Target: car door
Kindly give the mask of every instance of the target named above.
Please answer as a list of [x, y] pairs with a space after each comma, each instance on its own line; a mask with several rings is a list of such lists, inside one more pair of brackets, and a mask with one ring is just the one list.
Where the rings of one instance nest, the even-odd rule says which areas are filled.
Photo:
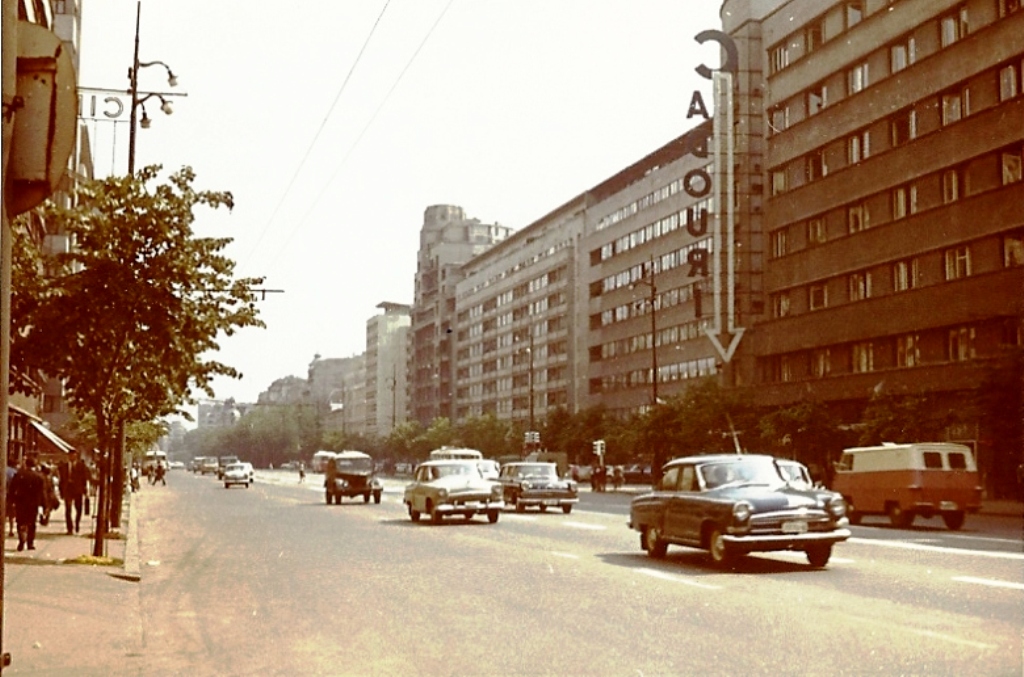
[[699, 519], [696, 514], [693, 497], [698, 488], [695, 469], [693, 465], [688, 464], [677, 467], [679, 472], [673, 490], [666, 492], [665, 497], [666, 505], [663, 532], [666, 537], [671, 539], [693, 541], [694, 537], [694, 530], [699, 531]]

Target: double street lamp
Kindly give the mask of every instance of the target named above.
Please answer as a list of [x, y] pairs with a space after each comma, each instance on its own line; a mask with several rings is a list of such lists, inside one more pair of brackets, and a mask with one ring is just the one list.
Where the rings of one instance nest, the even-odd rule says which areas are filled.
[[[177, 86], [177, 79], [169, 66], [161, 61], [140, 62], [139, 55], [141, 4], [141, 0], [138, 0], [136, 22], [133, 64], [128, 73], [130, 84], [131, 105], [130, 112], [128, 173], [134, 175], [137, 125], [141, 124], [141, 128], [149, 128], [151, 119], [147, 116], [144, 103], [148, 100], [155, 97], [159, 99], [161, 103], [160, 109], [167, 115], [173, 114], [173, 110], [170, 103], [164, 95], [159, 93], [148, 93], [140, 97], [138, 89], [138, 73], [140, 68], [158, 65], [166, 69], [168, 76], [168, 84], [172, 87]], [[141, 122], [137, 122], [137, 109], [142, 106], [142, 117]]]
[[649, 276], [645, 275], [635, 282], [650, 286], [650, 296], [644, 301], [650, 305], [651, 335], [651, 373], [652, 395], [651, 406], [655, 407], [658, 403], [658, 379], [657, 342], [656, 308], [657, 292], [655, 273], [655, 261], [652, 255], [649, 265]]

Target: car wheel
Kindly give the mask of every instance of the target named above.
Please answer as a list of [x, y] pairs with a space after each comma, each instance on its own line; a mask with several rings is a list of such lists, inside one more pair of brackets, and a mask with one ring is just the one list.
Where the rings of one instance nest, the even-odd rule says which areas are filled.
[[811, 566], [817, 568], [822, 568], [826, 566], [830, 558], [832, 550], [832, 544], [827, 544], [823, 545], [817, 545], [809, 547], [806, 551], [806, 555]]
[[428, 500], [425, 507], [431, 518], [431, 522], [436, 525], [441, 523], [443, 518], [442, 513]]
[[373, 496], [375, 505], [376, 504], [380, 504], [381, 500], [381, 492], [375, 492]]
[[498, 510], [489, 510], [487, 513], [488, 522], [492, 524], [497, 523], [499, 519], [499, 514], [500, 514]]
[[897, 504], [893, 504], [889, 507], [888, 514], [891, 523], [894, 527], [901, 528], [909, 528], [912, 524], [914, 517], [913, 513], [908, 512], [904, 510]]
[[420, 521], [421, 512], [413, 508], [410, 502], [408, 505], [408, 510], [411, 521], [416, 522]]
[[330, 505], [332, 502], [332, 496], [330, 492], [329, 491], [325, 491], [325, 500], [327, 505]]
[[666, 555], [668, 543], [660, 539], [660, 531], [655, 527], [646, 527], [643, 532], [643, 546], [650, 556], [654, 558], [662, 558]]
[[543, 504], [540, 504], [539, 507], [540, 512], [545, 513], [547, 512], [547, 506]]
[[965, 518], [965, 513], [962, 511], [945, 512], [942, 515], [943, 520], [948, 529], [953, 530], [958, 530], [963, 526]]
[[723, 567], [728, 566], [732, 559], [731, 555], [728, 550], [721, 528], [716, 526], [712, 530], [708, 542], [708, 548], [712, 561], [716, 566]]
[[226, 482], [224, 484], [225, 489], [226, 489], [230, 488], [230, 484]]
[[570, 514], [572, 509], [572, 505], [570, 504], [566, 504], [562, 506], [562, 510], [564, 514]]
[[847, 505], [847, 516], [851, 525], [859, 525], [861, 522], [862, 516], [856, 509], [852, 501], [844, 497]]
[[369, 503], [370, 499], [370, 493], [368, 492], [363, 495], [364, 501], [364, 503]]
[[525, 504], [518, 500], [518, 497], [513, 497], [512, 503], [517, 513], [524, 513], [526, 508]]

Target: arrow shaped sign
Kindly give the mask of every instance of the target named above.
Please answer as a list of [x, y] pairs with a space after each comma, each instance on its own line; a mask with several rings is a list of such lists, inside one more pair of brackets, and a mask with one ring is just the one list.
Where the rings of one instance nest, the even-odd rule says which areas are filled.
[[716, 350], [722, 358], [724, 363], [729, 363], [745, 331], [745, 328], [736, 328], [736, 333], [732, 335], [727, 348], [723, 347], [718, 334], [705, 327], [705, 332], [711, 341]]

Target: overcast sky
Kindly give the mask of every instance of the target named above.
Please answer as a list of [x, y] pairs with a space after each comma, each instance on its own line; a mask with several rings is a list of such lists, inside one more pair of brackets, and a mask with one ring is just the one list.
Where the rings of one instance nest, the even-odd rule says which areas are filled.
[[[365, 351], [365, 323], [381, 301], [412, 303], [419, 231], [426, 206], [459, 204], [470, 217], [519, 229], [698, 124], [685, 116], [693, 90], [700, 90], [710, 106], [710, 83], [693, 72], [699, 63], [718, 64], [716, 43], [696, 44], [694, 34], [720, 26], [718, 0], [316, 0], [300, 3], [259, 0], [142, 0], [140, 61], [165, 61], [178, 77], [178, 88], [170, 89], [161, 66], [139, 69], [139, 91], [186, 92], [173, 100], [174, 114], [166, 117], [152, 98], [145, 106], [153, 126], [138, 130], [136, 167], [161, 163], [168, 172], [189, 164], [197, 172], [197, 188], [232, 191], [237, 205], [232, 213], [197, 212], [197, 233], [235, 238], [228, 251], [242, 276], [266, 276], [266, 288], [285, 290], [259, 302], [266, 329], [247, 329], [222, 341], [220, 359], [243, 371], [243, 380], [217, 380], [216, 397], [252, 401], [277, 378], [305, 374], [314, 356], [345, 357]], [[83, 0], [80, 86], [125, 90], [133, 53], [136, 0]], [[128, 162], [127, 114], [121, 123], [91, 122], [97, 176], [125, 173]]]

